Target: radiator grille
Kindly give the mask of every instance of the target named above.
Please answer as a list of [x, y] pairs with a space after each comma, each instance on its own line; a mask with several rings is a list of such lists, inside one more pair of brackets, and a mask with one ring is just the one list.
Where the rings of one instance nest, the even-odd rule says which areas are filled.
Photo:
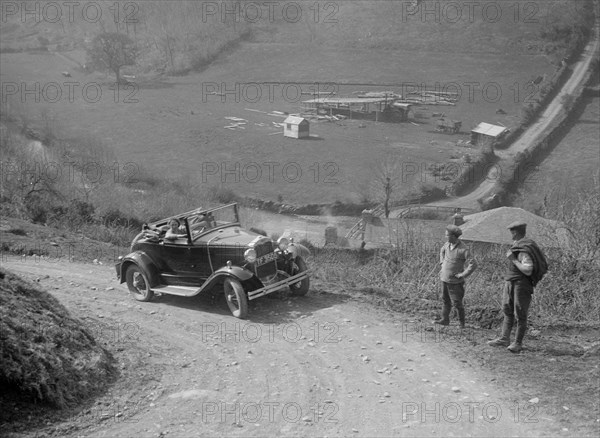
[[[271, 260], [264, 264], [260, 265], [255, 264], [255, 273], [257, 277], [261, 279], [270, 277], [274, 276], [277, 272], [277, 266], [275, 260]], [[266, 239], [258, 243], [254, 248], [256, 252], [258, 261], [261, 257], [269, 254], [273, 254], [273, 243], [270, 239]]]

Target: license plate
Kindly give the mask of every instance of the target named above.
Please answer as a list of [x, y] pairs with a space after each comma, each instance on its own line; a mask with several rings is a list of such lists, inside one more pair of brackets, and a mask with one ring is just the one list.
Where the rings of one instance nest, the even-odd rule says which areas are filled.
[[262, 256], [258, 258], [257, 257], [256, 265], [259, 266], [263, 265], [269, 262], [273, 261], [277, 259], [277, 254], [273, 252]]

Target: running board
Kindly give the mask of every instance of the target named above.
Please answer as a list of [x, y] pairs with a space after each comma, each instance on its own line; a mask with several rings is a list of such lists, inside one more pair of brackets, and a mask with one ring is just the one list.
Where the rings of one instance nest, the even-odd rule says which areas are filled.
[[[270, 294], [308, 277], [310, 270], [308, 270], [292, 276], [289, 276], [284, 279], [247, 293], [248, 299], [251, 300]], [[178, 286], [174, 285], [154, 286], [152, 290], [157, 293], [173, 295], [179, 296], [190, 297], [197, 295], [204, 289], [204, 285], [200, 287]], [[279, 273], [285, 275], [289, 275], [281, 270]]]
[[194, 295], [198, 291], [198, 287], [179, 286], [173, 285], [166, 285], [164, 286], [157, 286], [152, 288], [153, 291], [158, 293], [165, 294], [181, 296], [189, 297]]

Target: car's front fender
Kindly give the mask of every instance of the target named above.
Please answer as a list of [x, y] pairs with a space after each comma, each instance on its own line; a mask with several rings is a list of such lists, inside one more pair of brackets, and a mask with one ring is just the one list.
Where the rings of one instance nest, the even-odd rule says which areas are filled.
[[204, 291], [212, 289], [214, 286], [223, 281], [223, 279], [228, 277], [236, 279], [243, 283], [248, 280], [254, 278], [253, 273], [241, 267], [237, 266], [233, 266], [229, 267], [226, 266], [219, 269], [212, 274], [196, 292], [195, 295]]
[[223, 275], [223, 274], [236, 277], [238, 279], [242, 282], [248, 280], [254, 276], [252, 272], [248, 270], [238, 266], [225, 266], [215, 271], [214, 275], [218, 274]]
[[120, 283], [124, 283], [126, 281], [125, 274], [128, 267], [132, 264], [136, 265], [146, 274], [151, 288], [160, 284], [158, 271], [152, 259], [143, 251], [135, 251], [123, 257], [120, 261], [120, 265], [117, 266], [117, 270], [119, 274]]

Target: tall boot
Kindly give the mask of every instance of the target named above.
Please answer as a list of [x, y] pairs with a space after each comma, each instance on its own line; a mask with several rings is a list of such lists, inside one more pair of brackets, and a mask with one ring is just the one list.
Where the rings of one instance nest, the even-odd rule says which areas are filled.
[[463, 328], [465, 327], [465, 311], [464, 307], [462, 307], [457, 309], [459, 319], [460, 327]]
[[514, 316], [510, 315], [510, 316], [505, 314], [503, 323], [501, 339], [506, 340], [504, 341], [510, 342], [511, 334], [514, 323]]
[[451, 309], [451, 306], [449, 305], [444, 304], [442, 311], [442, 318], [435, 321], [433, 322], [436, 324], [445, 325], [449, 325], [449, 317]]
[[515, 342], [520, 345], [521, 345], [524, 337], [527, 330], [527, 322], [525, 321], [518, 321], [517, 324], [516, 334], [516, 338]]
[[514, 321], [514, 316], [510, 316], [505, 313], [503, 324], [501, 337], [488, 342], [488, 345], [498, 347], [498, 346], [507, 347], [510, 345], [510, 338]]

